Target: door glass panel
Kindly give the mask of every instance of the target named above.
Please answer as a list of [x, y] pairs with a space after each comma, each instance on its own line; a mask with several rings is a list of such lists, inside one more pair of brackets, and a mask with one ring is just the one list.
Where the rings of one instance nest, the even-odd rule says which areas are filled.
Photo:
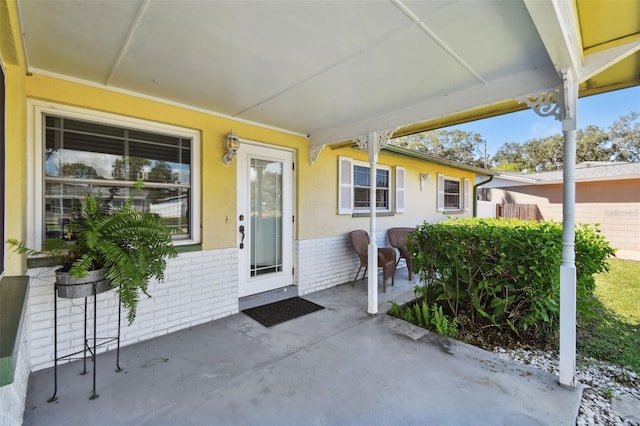
[[251, 158], [250, 163], [250, 181], [251, 223], [251, 244], [250, 277], [273, 273], [282, 272], [282, 193], [282, 184], [283, 162]]

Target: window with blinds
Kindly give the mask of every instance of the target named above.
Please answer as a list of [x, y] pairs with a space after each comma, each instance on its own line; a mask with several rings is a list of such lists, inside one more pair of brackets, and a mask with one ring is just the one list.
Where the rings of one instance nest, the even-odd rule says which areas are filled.
[[[339, 157], [338, 172], [338, 214], [366, 213], [370, 211], [371, 201], [371, 178], [369, 164], [354, 160], [348, 157]], [[395, 182], [392, 182], [392, 168], [384, 165], [378, 165], [376, 171], [376, 179], [375, 204], [377, 212], [404, 212], [404, 168], [395, 166]], [[392, 203], [395, 198], [395, 205]]]
[[457, 212], [468, 211], [472, 201], [470, 197], [470, 180], [446, 176], [442, 174], [438, 174], [437, 190], [438, 194], [437, 205], [437, 211], [452, 212]]
[[194, 231], [191, 226], [190, 212], [192, 201], [192, 142], [191, 138], [153, 132], [48, 114], [43, 114], [44, 155], [43, 170], [44, 181], [43, 220], [43, 238], [62, 238], [73, 239], [72, 219], [81, 207], [85, 194], [90, 193], [104, 198], [109, 197], [113, 208], [121, 206], [128, 197], [136, 180], [144, 180], [144, 190], [134, 198], [133, 205], [140, 210], [157, 214], [168, 226], [182, 229], [182, 234], [176, 234], [175, 239], [189, 239]]
[[[354, 210], [358, 211], [361, 210], [369, 211], [371, 203], [370, 196], [371, 183], [370, 174], [370, 167], [354, 165], [353, 169], [354, 177]], [[376, 169], [376, 176], [375, 205], [377, 210], [390, 210], [389, 197], [389, 186], [390, 182], [388, 169]]]

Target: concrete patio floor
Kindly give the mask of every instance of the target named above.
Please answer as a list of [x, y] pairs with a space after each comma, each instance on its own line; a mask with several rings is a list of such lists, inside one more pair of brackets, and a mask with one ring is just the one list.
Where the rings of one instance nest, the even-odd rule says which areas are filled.
[[[466, 344], [413, 328], [385, 315], [389, 299], [401, 303], [413, 298], [413, 283], [404, 279], [407, 270], [398, 270], [395, 286], [380, 294], [381, 313], [375, 317], [367, 314], [366, 282], [359, 281], [355, 287], [345, 284], [304, 297], [327, 308], [267, 329], [242, 313], [121, 349], [120, 365], [125, 371], [115, 373], [115, 351], [98, 355], [96, 400], [89, 400], [92, 374], [80, 376], [81, 360], [58, 367], [58, 402], [46, 403], [53, 390], [53, 368], [42, 370], [30, 375], [24, 420], [25, 425], [266, 425], [574, 425], [582, 390], [569, 390], [559, 386], [557, 377], [517, 363], [500, 359], [495, 355]], [[415, 340], [406, 335], [418, 331]]]

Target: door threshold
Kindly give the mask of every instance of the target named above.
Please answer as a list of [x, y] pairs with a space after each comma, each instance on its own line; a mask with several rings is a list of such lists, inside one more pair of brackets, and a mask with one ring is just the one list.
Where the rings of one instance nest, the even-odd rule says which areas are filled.
[[298, 296], [297, 286], [292, 285], [260, 293], [239, 298], [239, 309], [240, 311], [280, 301]]

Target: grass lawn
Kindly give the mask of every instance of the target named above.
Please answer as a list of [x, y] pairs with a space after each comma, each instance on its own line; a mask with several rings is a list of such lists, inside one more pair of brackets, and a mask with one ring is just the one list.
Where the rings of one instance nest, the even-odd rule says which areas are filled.
[[587, 356], [624, 366], [630, 367], [640, 373], [640, 262], [615, 259], [610, 261], [611, 267], [609, 272], [596, 276], [596, 284], [595, 297], [591, 302], [590, 312], [580, 311], [578, 315], [578, 353]]
[[610, 262], [611, 266], [610, 271], [599, 275], [596, 279], [596, 296], [602, 303], [604, 307], [614, 312], [624, 320], [632, 324], [640, 324], [640, 261], [635, 261], [615, 259]]

